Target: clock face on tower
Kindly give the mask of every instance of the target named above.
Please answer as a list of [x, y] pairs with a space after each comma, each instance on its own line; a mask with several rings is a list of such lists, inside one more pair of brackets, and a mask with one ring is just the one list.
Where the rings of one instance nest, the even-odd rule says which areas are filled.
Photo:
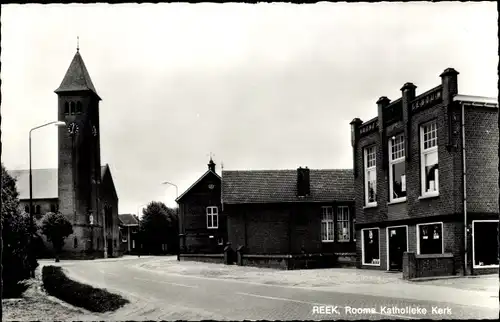
[[68, 132], [70, 135], [74, 135], [77, 134], [79, 129], [77, 124], [74, 122], [73, 122], [69, 124], [68, 128]]

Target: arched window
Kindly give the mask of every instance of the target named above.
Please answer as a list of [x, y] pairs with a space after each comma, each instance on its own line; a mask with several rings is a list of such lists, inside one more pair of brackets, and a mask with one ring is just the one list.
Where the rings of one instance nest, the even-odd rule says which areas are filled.
[[35, 212], [35, 214], [41, 214], [41, 206], [40, 205], [36, 205]]
[[54, 213], [56, 212], [56, 205], [55, 204], [51, 204], [50, 207], [50, 211]]
[[65, 102], [64, 107], [64, 114], [68, 115], [69, 113], [69, 103], [67, 102]]
[[78, 241], [76, 237], [74, 237], [74, 248], [77, 248], [78, 246]]
[[70, 115], [76, 114], [75, 113], [75, 104], [76, 103], [72, 102], [70, 104]]
[[79, 100], [76, 104], [76, 114], [81, 114], [82, 112], [82, 105], [80, 101]]
[[29, 208], [29, 206], [25, 206], [25, 213], [29, 213], [28, 214], [30, 213]]

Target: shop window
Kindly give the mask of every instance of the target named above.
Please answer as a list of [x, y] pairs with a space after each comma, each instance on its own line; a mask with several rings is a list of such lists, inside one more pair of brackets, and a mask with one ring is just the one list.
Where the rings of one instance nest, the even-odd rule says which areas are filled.
[[482, 267], [498, 267], [499, 263], [498, 252], [498, 234], [499, 224], [498, 219], [494, 221], [473, 221], [472, 229], [473, 237], [473, 262], [475, 268]]
[[417, 242], [418, 250], [417, 248], [419, 254], [443, 254], [443, 223], [430, 223], [428, 224], [421, 224], [417, 225]]
[[379, 228], [371, 228], [367, 229], [362, 229], [362, 265], [380, 266], [380, 253], [379, 242], [380, 244], [379, 237]]

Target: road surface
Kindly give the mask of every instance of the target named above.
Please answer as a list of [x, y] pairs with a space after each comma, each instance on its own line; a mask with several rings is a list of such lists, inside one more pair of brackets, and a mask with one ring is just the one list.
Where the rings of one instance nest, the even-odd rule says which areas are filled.
[[358, 294], [347, 294], [341, 292], [299, 288], [287, 286], [258, 284], [235, 280], [224, 280], [193, 276], [184, 276], [173, 274], [163, 274], [138, 268], [137, 265], [153, 259], [147, 258], [123, 260], [60, 262], [71, 278], [124, 295], [131, 300], [131, 304], [113, 313], [108, 314], [103, 318], [126, 320], [201, 320], [205, 319], [222, 320], [348, 320], [368, 319], [372, 320], [389, 319], [498, 319], [498, 308], [458, 305], [453, 303], [424, 301]]

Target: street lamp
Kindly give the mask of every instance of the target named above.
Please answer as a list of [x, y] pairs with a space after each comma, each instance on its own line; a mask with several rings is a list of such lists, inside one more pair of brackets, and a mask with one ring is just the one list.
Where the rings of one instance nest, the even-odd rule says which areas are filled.
[[29, 132], [29, 184], [30, 200], [29, 204], [30, 224], [30, 244], [29, 242], [30, 250], [31, 277], [35, 278], [34, 272], [35, 256], [33, 244], [34, 225], [33, 210], [33, 194], [32, 189], [33, 191], [32, 176], [32, 168], [31, 145], [31, 133], [35, 130], [49, 125], [62, 126], [66, 126], [66, 123], [62, 121], [54, 121], [32, 128]]
[[[166, 181], [161, 184], [166, 185], [170, 185], [175, 187], [176, 189], [176, 202], [178, 198], [178, 187], [177, 185], [167, 181]], [[179, 221], [178, 227], [178, 229], [180, 224], [179, 215], [179, 208], [178, 204], [176, 208], [176, 212], [178, 223]], [[177, 260], [181, 259], [180, 258], [180, 241], [179, 244], [177, 257]]]
[[167, 185], [171, 185], [175, 187], [176, 189], [176, 200], [178, 197], [178, 189], [177, 185], [174, 184], [166, 181], [161, 184]]

